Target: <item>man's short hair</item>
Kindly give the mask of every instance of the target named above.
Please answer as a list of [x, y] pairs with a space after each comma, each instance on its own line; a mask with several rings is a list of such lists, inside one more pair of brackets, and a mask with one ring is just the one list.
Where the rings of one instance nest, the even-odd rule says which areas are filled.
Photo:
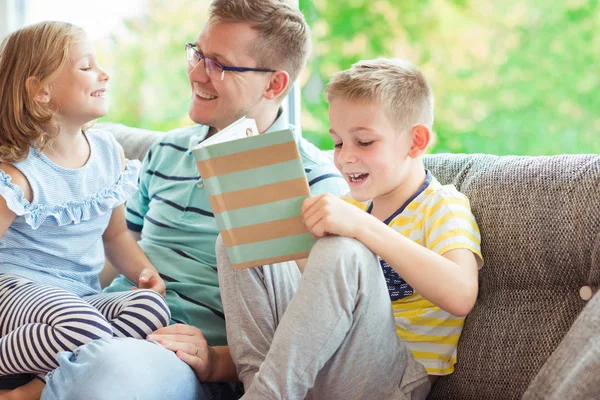
[[253, 43], [248, 50], [248, 54], [256, 60], [259, 68], [265, 68], [283, 70], [287, 71], [290, 77], [290, 83], [283, 94], [287, 94], [298, 77], [305, 65], [310, 51], [310, 31], [302, 13], [279, 0], [214, 0], [211, 5], [209, 13], [209, 20], [216, 22], [239, 22], [248, 23], [258, 34], [258, 40]]
[[353, 101], [368, 102], [376, 102], [384, 107], [387, 115], [394, 124], [399, 132], [409, 129], [418, 124], [423, 124], [432, 129], [434, 115], [433, 111], [434, 105], [433, 92], [419, 69], [407, 60], [379, 58], [374, 60], [366, 60], [355, 63], [350, 69], [336, 73], [332, 78], [326, 88], [325, 93], [329, 101], [335, 98], [342, 98]]

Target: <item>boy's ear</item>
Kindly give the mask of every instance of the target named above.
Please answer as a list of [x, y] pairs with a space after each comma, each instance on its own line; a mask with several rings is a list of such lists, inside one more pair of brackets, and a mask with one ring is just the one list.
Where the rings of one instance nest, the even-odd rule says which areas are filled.
[[289, 74], [285, 71], [280, 70], [273, 73], [269, 82], [269, 86], [266, 88], [264, 96], [269, 100], [273, 99], [277, 97], [288, 87], [289, 83]]
[[38, 81], [37, 77], [32, 76], [27, 78], [26, 83], [26, 88], [29, 95], [33, 97], [34, 100], [43, 103], [50, 103], [50, 92], [48, 88], [44, 87], [36, 91], [36, 86], [38, 85]]
[[421, 124], [417, 124], [411, 128], [411, 132], [412, 142], [409, 154], [410, 157], [415, 158], [422, 155], [425, 151], [430, 142], [431, 138], [431, 132], [429, 128], [425, 125]]

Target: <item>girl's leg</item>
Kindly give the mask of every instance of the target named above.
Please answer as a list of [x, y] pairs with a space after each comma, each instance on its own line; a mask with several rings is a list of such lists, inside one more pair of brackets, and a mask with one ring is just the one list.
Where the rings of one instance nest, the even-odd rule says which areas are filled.
[[153, 291], [140, 289], [126, 292], [102, 293], [96, 295], [84, 297], [84, 300], [100, 311], [111, 324], [115, 336], [120, 337], [129, 337], [145, 339], [147, 335], [158, 329], [169, 325], [170, 319], [170, 311], [163, 297], [159, 294]]
[[113, 333], [110, 325], [98, 311], [75, 295], [61, 289], [38, 284], [14, 275], [0, 274], [0, 340], [0, 375], [28, 373], [37, 374], [41, 379], [48, 372], [57, 367], [57, 353], [64, 351], [71, 351], [80, 346], [96, 339], [112, 337]]

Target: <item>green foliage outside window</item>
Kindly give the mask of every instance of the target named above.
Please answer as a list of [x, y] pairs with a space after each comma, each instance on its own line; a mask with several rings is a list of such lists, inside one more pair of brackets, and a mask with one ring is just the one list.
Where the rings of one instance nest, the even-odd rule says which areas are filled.
[[[430, 151], [506, 154], [600, 153], [600, 37], [594, 29], [600, 25], [600, 6], [598, 0], [511, 0], [503, 2], [481, 2], [465, 0], [349, 0], [344, 2], [300, 0], [300, 7], [309, 22], [313, 35], [313, 54], [306, 69], [300, 78], [302, 90], [302, 124], [304, 136], [322, 148], [332, 148], [328, 134], [327, 107], [322, 91], [331, 74], [363, 58], [388, 57], [407, 57], [421, 68], [432, 85], [436, 98], [435, 140]], [[186, 74], [184, 43], [193, 40], [202, 28], [209, 2], [194, 0], [163, 1], [149, 0], [145, 16], [127, 22], [126, 29], [116, 33], [99, 50], [100, 59], [112, 73], [111, 107], [107, 120], [149, 129], [165, 130], [191, 124], [187, 114], [191, 94]]]

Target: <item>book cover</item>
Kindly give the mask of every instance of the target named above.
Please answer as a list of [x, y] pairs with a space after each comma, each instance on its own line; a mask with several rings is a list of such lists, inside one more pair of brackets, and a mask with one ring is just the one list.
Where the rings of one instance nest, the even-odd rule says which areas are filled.
[[288, 129], [196, 147], [193, 151], [197, 165], [229, 257], [234, 268], [239, 269], [299, 259], [307, 257], [315, 240], [303, 224], [301, 217], [301, 205], [310, 192], [296, 143], [292, 131]]

